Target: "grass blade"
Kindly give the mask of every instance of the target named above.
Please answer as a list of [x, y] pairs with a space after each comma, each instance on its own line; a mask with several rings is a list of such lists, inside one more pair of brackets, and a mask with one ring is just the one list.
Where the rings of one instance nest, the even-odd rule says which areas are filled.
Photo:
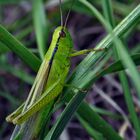
[[107, 140], [112, 140], [113, 137], [113, 140], [122, 140], [122, 139], [116, 132], [112, 130], [112, 127], [101, 118], [97, 113], [93, 111], [91, 107], [87, 104], [86, 103], [82, 103], [79, 109], [78, 110], [78, 115], [85, 121], [89, 124], [90, 124], [90, 128], [91, 127], [102, 134]]
[[[130, 91], [128, 82], [125, 72], [121, 71], [123, 72], [119, 72], [119, 77], [123, 88], [125, 100], [130, 114], [132, 122], [134, 126], [136, 132], [137, 138], [138, 139], [140, 139], [140, 132], [139, 134], [140, 126], [139, 121], [137, 116], [133, 102], [133, 99]], [[106, 16], [107, 21], [109, 22], [112, 27], [114, 27], [115, 23], [114, 25], [115, 22], [112, 10], [111, 8], [112, 6], [111, 0], [104, 0], [102, 3], [104, 11], [104, 12]], [[118, 59], [119, 57], [119, 55], [116, 48], [112, 49], [114, 50], [115, 58]], [[125, 49], [125, 46], [121, 46], [124, 47]], [[123, 44], [122, 41], [121, 44]]]
[[33, 1], [32, 4], [33, 2], [33, 17], [35, 29], [36, 37], [39, 51], [41, 59], [43, 59], [46, 52], [46, 47], [47, 33], [48, 35], [47, 29], [48, 31], [47, 27], [47, 23], [45, 15], [45, 10], [43, 5], [43, 1], [41, 0], [36, 0], [36, 2]]
[[33, 54], [22, 44], [13, 36], [3, 27], [0, 24], [0, 42], [7, 46], [10, 50], [16, 54], [29, 66], [35, 71], [36, 71], [36, 73], [39, 68], [40, 64], [40, 60]]
[[[109, 74], [116, 72], [118, 72], [122, 70], [125, 70], [126, 69], [123, 65], [121, 61], [122, 60], [117, 60], [117, 61], [106, 67], [102, 70], [99, 72], [97, 78], [99, 75], [99, 77], [104, 75]], [[140, 54], [139, 53], [137, 54], [131, 55], [131, 59], [136, 63], [134, 64], [138, 66], [139, 64], [140, 66]]]
[[76, 115], [80, 122], [87, 131], [91, 137], [95, 140], [105, 140], [102, 135], [103, 134], [101, 134], [92, 128], [88, 123], [89, 122], [87, 122], [83, 119], [77, 114]]
[[48, 134], [45, 138], [44, 140], [54, 140], [58, 139], [60, 135], [66, 126], [68, 122], [69, 122], [71, 118], [74, 114], [74, 113], [78, 108], [80, 104], [84, 98], [86, 94], [82, 93], [77, 93], [79, 94], [75, 94], [71, 99], [66, 106], [64, 110], [61, 114], [57, 121]]

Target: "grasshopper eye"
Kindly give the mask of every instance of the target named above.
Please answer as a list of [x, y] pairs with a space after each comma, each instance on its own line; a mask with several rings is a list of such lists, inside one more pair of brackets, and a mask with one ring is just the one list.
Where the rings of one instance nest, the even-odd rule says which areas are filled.
[[62, 29], [59, 34], [61, 38], [62, 36], [63, 38], [66, 37], [66, 34]]

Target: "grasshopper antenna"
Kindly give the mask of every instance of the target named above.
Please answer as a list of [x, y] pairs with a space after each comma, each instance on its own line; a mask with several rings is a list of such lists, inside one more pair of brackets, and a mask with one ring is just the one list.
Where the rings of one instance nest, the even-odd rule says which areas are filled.
[[64, 22], [64, 27], [68, 26], [67, 25], [68, 19], [70, 15], [72, 8], [75, 2], [75, 0], [73, 0], [70, 8], [66, 17], [65, 24]]
[[63, 1], [59, 0], [60, 6], [59, 5], [60, 9], [61, 21], [61, 26], [63, 26], [63, 17], [62, 6], [62, 2]]

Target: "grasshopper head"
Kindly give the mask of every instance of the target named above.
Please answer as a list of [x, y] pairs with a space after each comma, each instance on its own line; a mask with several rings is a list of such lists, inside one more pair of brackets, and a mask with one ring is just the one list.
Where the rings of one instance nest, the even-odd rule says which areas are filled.
[[53, 34], [52, 41], [49, 49], [46, 55], [46, 57], [50, 57], [48, 56], [53, 53], [55, 51], [56, 51], [56, 55], [64, 58], [64, 59], [68, 57], [70, 57], [68, 56], [72, 53], [71, 52], [73, 45], [72, 40], [70, 34], [67, 29], [61, 26], [60, 26], [56, 28]]
[[61, 47], [65, 47], [72, 48], [73, 47], [72, 42], [72, 41], [69, 31], [68, 32], [67, 28], [60, 26], [56, 28], [53, 37], [54, 35], [58, 38], [56, 39], [60, 41], [57, 42], [59, 42], [59, 46]]

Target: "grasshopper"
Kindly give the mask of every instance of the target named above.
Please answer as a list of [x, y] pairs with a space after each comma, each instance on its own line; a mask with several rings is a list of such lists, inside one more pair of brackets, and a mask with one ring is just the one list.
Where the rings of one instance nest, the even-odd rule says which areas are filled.
[[[27, 120], [37, 112], [52, 101], [56, 99], [61, 93], [65, 84], [65, 81], [67, 77], [70, 67], [70, 58], [76, 56], [80, 55], [85, 54], [92, 51], [101, 51], [104, 49], [97, 50], [91, 49], [87, 50], [83, 50], [73, 53], [73, 44], [71, 36], [66, 27], [68, 18], [70, 14], [71, 8], [69, 11], [64, 25], [62, 19], [62, 17], [61, 0], [60, 0], [61, 24], [61, 26], [57, 27], [54, 32], [52, 39], [52, 41], [48, 50], [40, 67], [34, 82], [27, 99], [18, 109], [8, 116], [7, 116], [6, 120], [13, 123], [14, 124], [21, 124]], [[73, 4], [75, 0], [73, 0], [72, 6]]]

